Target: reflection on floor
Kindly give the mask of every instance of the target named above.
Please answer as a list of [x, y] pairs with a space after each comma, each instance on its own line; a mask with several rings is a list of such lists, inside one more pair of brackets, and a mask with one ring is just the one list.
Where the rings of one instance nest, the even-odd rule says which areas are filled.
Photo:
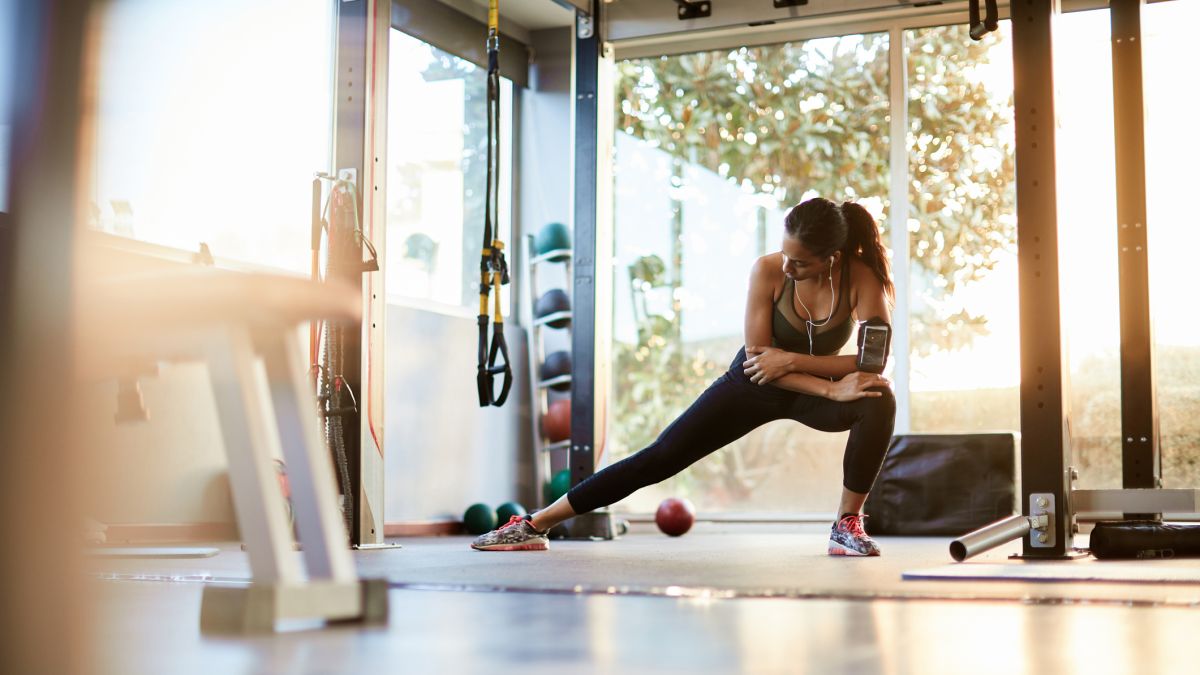
[[[1044, 583], [1021, 581], [901, 581], [901, 571], [950, 563], [943, 539], [883, 539], [883, 559], [836, 560], [823, 556], [823, 527], [703, 525], [679, 540], [638, 529], [616, 542], [554, 542], [548, 553], [497, 554], [470, 551], [465, 537], [404, 540], [404, 549], [360, 552], [355, 555], [363, 576], [386, 576], [398, 585], [391, 593], [391, 620], [387, 628], [303, 628], [267, 637], [208, 637], [198, 632], [201, 579], [247, 577], [245, 556], [233, 545], [209, 560], [96, 560], [98, 580], [97, 665], [103, 673], [358, 673], [391, 671], [452, 673], [705, 672], [922, 673], [1049, 672], [1131, 673], [1180, 672], [1190, 667], [1193, 636], [1200, 632], [1200, 584]], [[1200, 566], [1200, 561], [1147, 561], [1176, 569]], [[1008, 551], [986, 555], [981, 564], [1003, 564]], [[1056, 565], [1105, 565], [1092, 559]]]

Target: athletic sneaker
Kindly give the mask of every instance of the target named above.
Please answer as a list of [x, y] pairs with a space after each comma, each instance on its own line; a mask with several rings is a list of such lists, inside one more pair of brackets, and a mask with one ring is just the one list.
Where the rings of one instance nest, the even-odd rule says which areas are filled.
[[863, 520], [867, 517], [861, 514], [851, 514], [843, 517], [832, 527], [828, 548], [828, 555], [855, 556], [880, 556], [880, 550], [876, 542], [867, 535], [863, 527]]
[[548, 550], [549, 546], [547, 532], [538, 531], [533, 527], [529, 516], [513, 515], [507, 523], [496, 530], [480, 536], [470, 545], [473, 549], [484, 551], [535, 551]]

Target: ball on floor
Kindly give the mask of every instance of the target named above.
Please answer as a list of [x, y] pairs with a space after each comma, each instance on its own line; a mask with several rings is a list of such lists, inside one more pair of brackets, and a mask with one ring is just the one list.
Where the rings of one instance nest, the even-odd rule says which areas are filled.
[[466, 511], [463, 518], [464, 527], [469, 534], [478, 535], [486, 533], [496, 528], [497, 524], [496, 513], [488, 504], [477, 503], [470, 506]]
[[508, 522], [512, 516], [524, 516], [527, 512], [525, 508], [520, 504], [513, 501], [502, 503], [496, 510], [496, 515], [498, 524], [503, 524]]
[[684, 498], [667, 498], [661, 502], [656, 512], [655, 521], [661, 531], [670, 536], [680, 536], [690, 530], [695, 521], [695, 509], [691, 502]]

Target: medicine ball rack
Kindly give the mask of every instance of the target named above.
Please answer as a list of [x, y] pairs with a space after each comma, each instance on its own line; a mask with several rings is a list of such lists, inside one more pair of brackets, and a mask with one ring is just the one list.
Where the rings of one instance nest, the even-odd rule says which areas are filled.
[[[538, 270], [549, 264], [562, 264], [564, 269], [564, 277], [568, 286], [566, 293], [571, 296], [573, 249], [555, 249], [536, 255], [535, 234], [527, 234], [524, 240], [525, 248], [523, 258], [526, 262], [528, 299], [531, 310], [530, 328], [527, 332], [531, 389], [531, 415], [533, 446], [534, 477], [536, 496], [535, 502], [539, 508], [548, 506], [544, 487], [553, 473], [553, 453], [568, 450], [571, 444], [570, 439], [550, 443], [543, 430], [542, 420], [549, 408], [552, 387], [559, 388], [572, 382], [572, 375], [569, 373], [542, 381], [540, 370], [546, 356], [544, 330], [566, 331], [569, 337], [573, 328], [573, 309], [551, 313], [538, 318], [533, 310], [539, 296]], [[555, 328], [549, 324], [564, 320], [569, 322], [561, 328]], [[562, 466], [568, 465], [564, 458]]]

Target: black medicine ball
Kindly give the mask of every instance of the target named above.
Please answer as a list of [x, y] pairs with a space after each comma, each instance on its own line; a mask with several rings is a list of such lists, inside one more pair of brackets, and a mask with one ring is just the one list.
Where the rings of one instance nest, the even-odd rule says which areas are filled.
[[[563, 289], [552, 289], [541, 296], [535, 304], [535, 316], [540, 319], [552, 314], [571, 311], [570, 298]], [[552, 328], [563, 328], [570, 323], [570, 317], [563, 317], [547, 323]]]
[[[566, 351], [557, 351], [548, 355], [540, 368], [540, 379], [544, 381], [571, 374], [572, 368], [572, 362], [570, 353]], [[570, 382], [563, 382], [552, 386], [551, 388], [558, 391], [568, 390], [570, 387]]]

